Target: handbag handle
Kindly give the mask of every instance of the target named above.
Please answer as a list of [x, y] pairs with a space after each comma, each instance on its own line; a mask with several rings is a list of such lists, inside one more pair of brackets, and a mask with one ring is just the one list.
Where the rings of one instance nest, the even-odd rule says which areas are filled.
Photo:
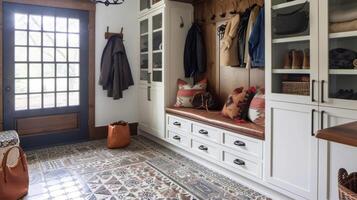
[[4, 155], [2, 162], [2, 167], [4, 175], [4, 180], [5, 184], [7, 181], [7, 177], [6, 173], [8, 169], [7, 165], [8, 157], [9, 153], [13, 150], [11, 149], [18, 149], [19, 153], [19, 155], [23, 169], [25, 172], [27, 169], [25, 165], [24, 166], [25, 160], [24, 152], [21, 147], [17, 146], [14, 146], [9, 149], [8, 149]]
[[[287, 16], [295, 14], [299, 12], [305, 8], [305, 7], [308, 3], [308, 1], [306, 0], [304, 4], [299, 8], [289, 13], [277, 13], [278, 16]], [[277, 10], [272, 10], [275, 11]]]

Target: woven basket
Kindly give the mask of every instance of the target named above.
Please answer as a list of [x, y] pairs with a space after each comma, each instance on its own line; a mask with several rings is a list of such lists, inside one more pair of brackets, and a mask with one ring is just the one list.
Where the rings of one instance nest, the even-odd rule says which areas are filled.
[[355, 172], [350, 174], [349, 175], [345, 169], [341, 168], [338, 173], [338, 178], [339, 196], [340, 200], [357, 200], [357, 172]]
[[308, 82], [297, 82], [283, 81], [282, 84], [282, 92], [285, 94], [291, 94], [298, 95], [309, 96], [310, 94], [310, 83]]

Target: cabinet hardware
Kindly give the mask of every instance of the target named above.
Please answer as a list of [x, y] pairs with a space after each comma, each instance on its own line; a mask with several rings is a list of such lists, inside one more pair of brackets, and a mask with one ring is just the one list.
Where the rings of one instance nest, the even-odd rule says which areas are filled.
[[240, 140], [239, 142], [238, 140], [234, 142], [234, 145], [238, 146], [242, 146], [240, 147], [245, 146], [247, 145], [243, 142], [241, 141]]
[[176, 135], [176, 136], [173, 137], [173, 139], [177, 140], [181, 140], [181, 138], [180, 137]]
[[198, 132], [203, 135], [208, 135], [208, 131], [202, 129]]
[[326, 112], [325, 111], [321, 111], [321, 129], [324, 129], [324, 116]]
[[153, 74], [148, 72], [148, 74], [147, 72], [148, 76], [147, 83], [150, 84], [151, 84], [151, 74]]
[[150, 101], [151, 101], [151, 86], [148, 86], [147, 89], [147, 100]]
[[325, 80], [322, 80], [321, 83], [321, 102], [324, 103], [325, 103], [324, 96], [324, 90]]
[[311, 93], [312, 97], [312, 102], [315, 102], [315, 84], [316, 80], [312, 80], [312, 95]]
[[202, 145], [198, 147], [199, 149], [203, 151], [207, 151], [208, 149], [206, 146]]
[[245, 162], [244, 161], [239, 159], [236, 159], [232, 162], [234, 162], [234, 164], [241, 166], [245, 165]]
[[177, 122], [174, 122], [173, 125], [177, 126], [181, 126], [181, 123]]
[[313, 136], [315, 136], [314, 129], [314, 113], [317, 111], [314, 109], [312, 109], [311, 124], [312, 122], [311, 127], [311, 136], [315, 137]]

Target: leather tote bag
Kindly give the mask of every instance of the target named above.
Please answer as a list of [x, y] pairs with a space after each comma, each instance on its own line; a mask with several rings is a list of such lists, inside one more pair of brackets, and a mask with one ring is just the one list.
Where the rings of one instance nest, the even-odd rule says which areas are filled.
[[294, 11], [289, 13], [277, 13], [275, 17], [273, 17], [273, 33], [277, 35], [287, 35], [298, 34], [303, 32], [307, 30], [309, 26], [309, 14], [308, 12], [304, 10], [305, 6], [309, 3], [306, 1], [301, 7]]
[[108, 131], [107, 146], [109, 149], [118, 148], [124, 147], [130, 144], [130, 139], [131, 141], [130, 134], [130, 128], [127, 122], [121, 121], [110, 124], [108, 127]]
[[[7, 151], [4, 155], [0, 171], [0, 200], [15, 200], [19, 199], [24, 196], [28, 193], [29, 181], [28, 169], [26, 157], [21, 147], [15, 146]], [[17, 163], [13, 166], [7, 166], [7, 162], [9, 154], [13, 149], [18, 149], [19, 153], [19, 157]]]

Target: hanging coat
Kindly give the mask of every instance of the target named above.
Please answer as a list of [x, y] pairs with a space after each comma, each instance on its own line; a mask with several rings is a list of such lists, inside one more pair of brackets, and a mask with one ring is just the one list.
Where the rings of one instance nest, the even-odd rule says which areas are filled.
[[264, 8], [262, 8], [259, 14], [255, 24], [252, 31], [249, 41], [249, 54], [252, 60], [252, 67], [257, 68], [264, 68], [265, 64], [265, 17]]
[[244, 60], [246, 64], [246, 68], [248, 69], [251, 68], [251, 58], [249, 54], [249, 41], [251, 34], [253, 30], [254, 25], [255, 27], [256, 20], [258, 16], [260, 11], [260, 7], [259, 6], [255, 6], [251, 11], [249, 20], [247, 28], [245, 49], [245, 53]]
[[220, 65], [223, 66], [237, 66], [241, 63], [239, 63], [238, 50], [238, 39], [237, 35], [238, 27], [240, 20], [240, 16], [236, 15], [228, 22], [225, 30], [225, 34], [223, 39], [221, 43], [220, 52]]
[[123, 91], [127, 89], [134, 84], [134, 83], [129, 63], [127, 58], [125, 49], [122, 38], [117, 36], [112, 36], [108, 41], [106, 46], [103, 52], [101, 62], [101, 72], [100, 76], [99, 83], [107, 92], [108, 97], [113, 97], [114, 99], [118, 99], [123, 98]]
[[184, 62], [185, 78], [194, 77], [197, 75], [205, 73], [206, 69], [206, 50], [204, 46], [202, 34], [202, 32], [198, 24], [194, 23], [188, 32], [185, 44], [184, 55]]
[[240, 66], [241, 67], [246, 67], [245, 56], [245, 50], [246, 40], [249, 40], [249, 38], [246, 38], [247, 29], [249, 21], [251, 10], [253, 8], [248, 8], [241, 16], [240, 22], [238, 28], [237, 34], [238, 40], [238, 55]]

